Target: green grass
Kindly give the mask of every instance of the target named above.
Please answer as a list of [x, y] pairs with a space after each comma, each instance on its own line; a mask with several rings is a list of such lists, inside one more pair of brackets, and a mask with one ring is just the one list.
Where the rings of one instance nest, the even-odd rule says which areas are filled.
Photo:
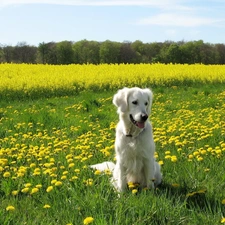
[[[94, 218], [93, 224], [103, 225], [110, 224], [116, 225], [175, 224], [221, 224], [221, 220], [225, 215], [225, 205], [221, 203], [225, 196], [225, 140], [225, 98], [224, 85], [209, 85], [201, 86], [161, 87], [153, 88], [154, 100], [151, 118], [154, 129], [154, 137], [156, 144], [158, 156], [157, 160], [162, 162], [163, 184], [155, 190], [147, 190], [132, 194], [131, 189], [119, 196], [110, 184], [110, 175], [105, 174], [97, 175], [87, 167], [92, 164], [108, 160], [114, 160], [114, 126], [118, 119], [115, 108], [112, 104], [112, 97], [115, 92], [91, 92], [85, 91], [73, 96], [68, 96], [34, 99], [0, 100], [0, 193], [1, 198], [0, 207], [0, 224], [20, 225], [49, 224], [83, 224], [83, 220], [89, 216]], [[36, 185], [40, 185], [37, 193], [31, 194], [32, 190]], [[31, 184], [27, 193], [22, 192], [26, 184]], [[55, 186], [54, 180], [61, 181], [63, 185]], [[15, 211], [7, 211], [6, 208], [14, 205]], [[50, 192], [45, 191], [50, 185], [54, 189]], [[14, 190], [18, 191], [17, 195], [11, 195]], [[51, 206], [47, 209], [42, 207], [46, 204]], [[170, 157], [176, 157], [173, 162]], [[5, 175], [10, 172], [9, 178]], [[34, 173], [39, 170], [39, 174]]]

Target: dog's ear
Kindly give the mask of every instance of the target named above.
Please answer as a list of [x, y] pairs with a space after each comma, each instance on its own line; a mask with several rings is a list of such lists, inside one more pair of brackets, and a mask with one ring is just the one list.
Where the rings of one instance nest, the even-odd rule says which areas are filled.
[[148, 115], [149, 113], [150, 115], [151, 109], [153, 98], [153, 94], [151, 90], [147, 88], [142, 90], [144, 91], [143, 92], [147, 94], [148, 96], [149, 103], [147, 111], [148, 111]]
[[124, 88], [120, 90], [114, 95], [113, 100], [113, 104], [118, 107], [118, 111], [125, 112], [127, 110], [128, 106], [128, 102], [127, 100], [128, 96], [129, 88], [125, 88], [127, 87]]

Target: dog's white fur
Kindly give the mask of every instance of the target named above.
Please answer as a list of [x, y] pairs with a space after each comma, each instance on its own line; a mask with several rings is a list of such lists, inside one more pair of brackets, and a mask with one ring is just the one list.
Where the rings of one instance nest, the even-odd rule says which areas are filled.
[[136, 87], [132, 88], [124, 88], [120, 90], [114, 95], [113, 102], [117, 107], [119, 116], [119, 123], [117, 124], [115, 145], [116, 157], [116, 164], [109, 162], [102, 163], [91, 166], [91, 167], [102, 171], [106, 169], [113, 171], [113, 175], [112, 182], [115, 188], [120, 192], [125, 191], [129, 182], [135, 183], [139, 183], [140, 187], [154, 188], [156, 186], [161, 183], [162, 177], [160, 170], [160, 165], [156, 162], [154, 157], [155, 149], [155, 145], [154, 143], [151, 124], [148, 118], [150, 114], [153, 96], [153, 95], [150, 89], [142, 89]]

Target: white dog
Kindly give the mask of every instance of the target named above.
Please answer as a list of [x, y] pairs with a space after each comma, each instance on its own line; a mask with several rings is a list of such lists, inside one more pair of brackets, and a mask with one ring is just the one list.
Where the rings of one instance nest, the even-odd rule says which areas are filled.
[[114, 95], [113, 102], [118, 107], [119, 121], [116, 130], [115, 150], [116, 152], [116, 165], [111, 162], [106, 162], [90, 166], [103, 172], [106, 169], [113, 171], [113, 177], [112, 182], [116, 189], [121, 192], [127, 189], [127, 183], [131, 182], [134, 183], [138, 183], [142, 187], [153, 188], [161, 183], [162, 177], [160, 170], [160, 165], [156, 162], [154, 157], [155, 147], [152, 131], [152, 127], [148, 119], [151, 108], [153, 96], [151, 90], [134, 87], [135, 88], [124, 88], [118, 91], [118, 93]]

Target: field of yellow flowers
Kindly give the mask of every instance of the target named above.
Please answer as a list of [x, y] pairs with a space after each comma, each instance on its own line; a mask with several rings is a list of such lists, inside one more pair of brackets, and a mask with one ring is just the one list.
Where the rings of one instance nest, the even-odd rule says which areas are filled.
[[[132, 224], [138, 225], [151, 224], [218, 224], [225, 223], [225, 89], [224, 66], [184, 65], [164, 65], [160, 64], [148, 65], [84, 65], [58, 66], [1, 64], [0, 69], [1, 79], [0, 104], [0, 224], [26, 225], [42, 224], [55, 225], [98, 224], [113, 224], [117, 225]], [[137, 186], [130, 184], [127, 192], [118, 197], [110, 184], [110, 170], [102, 174], [98, 171], [92, 171], [88, 165], [104, 161], [114, 160], [114, 141], [115, 125], [118, 120], [115, 108], [112, 104], [112, 97], [117, 88], [125, 86], [146, 86], [146, 81], [148, 87], [152, 87], [154, 98], [152, 113], [150, 117], [154, 128], [154, 138], [157, 149], [156, 157], [162, 167], [163, 177], [163, 184], [155, 190], [145, 190], [139, 191]]]
[[115, 64], [110, 65], [106, 64], [98, 65], [63, 65], [59, 66], [51, 65], [38, 65], [16, 64], [1, 64], [0, 67], [1, 80], [0, 85], [0, 98], [13, 97], [30, 97], [35, 98], [40, 97], [53, 96], [70, 95], [83, 90], [91, 90], [95, 91], [104, 90], [114, 90], [126, 86], [143, 86], [143, 85], [152, 87], [161, 86], [185, 85], [201, 83], [225, 83], [225, 65], [204, 65], [200, 64], [192, 65], [184, 65], [162, 64], [158, 64], [132, 64], [128, 65], [122, 64], [115, 65]]

